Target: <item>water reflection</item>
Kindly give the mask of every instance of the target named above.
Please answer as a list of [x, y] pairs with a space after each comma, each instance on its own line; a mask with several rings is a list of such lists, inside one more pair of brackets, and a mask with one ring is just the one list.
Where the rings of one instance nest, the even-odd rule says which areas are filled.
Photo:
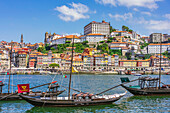
[[44, 113], [48, 112], [49, 113], [82, 113], [86, 112], [91, 113], [89, 112], [94, 113], [105, 112], [107, 111], [108, 113], [108, 110], [115, 107], [116, 109], [116, 105], [117, 106], [119, 105], [113, 104], [109, 105], [106, 105], [94, 106], [78, 107], [34, 107], [29, 110], [25, 111], [28, 113], [36, 113], [34, 112], [38, 113], [42, 112]]

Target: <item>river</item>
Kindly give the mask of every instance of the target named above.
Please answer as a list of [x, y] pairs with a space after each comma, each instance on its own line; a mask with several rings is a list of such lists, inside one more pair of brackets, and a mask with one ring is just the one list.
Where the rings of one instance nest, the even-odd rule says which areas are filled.
[[[13, 113], [13, 112], [17, 113], [21, 113], [25, 112], [30, 113], [38, 112], [43, 113], [47, 112], [50, 113], [52, 112], [57, 113], [93, 113], [111, 113], [115, 112], [122, 113], [126, 113], [132, 112], [130, 113], [145, 112], [160, 112], [164, 113], [166, 112], [170, 112], [170, 96], [166, 96], [156, 97], [158, 96], [150, 97], [144, 97], [134, 96], [128, 92], [123, 98], [111, 105], [94, 106], [84, 107], [75, 107], [71, 108], [69, 107], [65, 108], [35, 107], [23, 100], [13, 101], [0, 101], [0, 112], [3, 113]], [[72, 88], [78, 89], [82, 91], [87, 92], [94, 93], [92, 94], [98, 93], [108, 88], [112, 87], [121, 83], [120, 81], [120, 77], [127, 77], [131, 80], [138, 78], [138, 77], [131, 75], [89, 75], [83, 74], [85, 75], [73, 75], [72, 78]], [[67, 78], [63, 78], [63, 76], [59, 75], [15, 75], [11, 76], [11, 83], [13, 86], [10, 87], [11, 91], [14, 91], [18, 89], [15, 85], [20, 84], [25, 84], [29, 83], [31, 87], [55, 81], [64, 86], [68, 86], [69, 79], [68, 75]], [[117, 88], [109, 91], [104, 94], [109, 94], [122, 93], [126, 91], [124, 88], [120, 87]], [[168, 75], [162, 75], [162, 82], [166, 84], [170, 83], [170, 76]], [[0, 81], [2, 81], [7, 84], [8, 82], [8, 75], [1, 75], [0, 77]], [[48, 91], [47, 86], [45, 86], [32, 90], [35, 91]], [[6, 84], [4, 87], [3, 85], [3, 92], [7, 92], [8, 89]], [[69, 92], [65, 91], [64, 93], [59, 96], [67, 96]], [[136, 82], [132, 83], [131, 84], [131, 85], [135, 85], [138, 83]], [[158, 77], [158, 75], [150, 75], [153, 77]], [[64, 89], [62, 87], [58, 89]], [[70, 92], [74, 94], [74, 91]]]

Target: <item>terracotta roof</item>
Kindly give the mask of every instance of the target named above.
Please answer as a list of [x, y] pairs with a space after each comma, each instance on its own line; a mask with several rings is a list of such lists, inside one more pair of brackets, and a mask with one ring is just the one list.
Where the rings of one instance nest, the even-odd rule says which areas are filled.
[[86, 34], [89, 36], [90, 35], [103, 35], [99, 33], [94, 34], [92, 33], [88, 33], [90, 34]]
[[[170, 45], [170, 43], [162, 43], [161, 45]], [[151, 45], [159, 45], [161, 44], [148, 44]]]
[[35, 62], [37, 60], [35, 59], [31, 59], [30, 62]]
[[73, 61], [82, 61], [82, 59], [80, 58], [74, 58]]
[[128, 32], [126, 31], [112, 31], [115, 32]]
[[127, 42], [113, 42], [111, 43], [120, 44], [127, 44]]

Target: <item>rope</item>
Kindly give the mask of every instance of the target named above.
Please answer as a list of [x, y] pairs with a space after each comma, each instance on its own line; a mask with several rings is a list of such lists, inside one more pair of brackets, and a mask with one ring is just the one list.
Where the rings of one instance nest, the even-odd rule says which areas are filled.
[[[51, 86], [51, 85], [56, 76], [57, 75], [55, 75], [50, 84], [49, 87], [48, 87], [46, 92], [52, 87]], [[46, 101], [45, 100], [42, 106], [43, 107], [45, 105]], [[45, 97], [47, 93], [46, 93], [44, 95], [44, 99]], [[50, 77], [51, 77], [51, 76], [50, 75]]]
[[12, 95], [13, 93], [13, 74], [12, 76]]

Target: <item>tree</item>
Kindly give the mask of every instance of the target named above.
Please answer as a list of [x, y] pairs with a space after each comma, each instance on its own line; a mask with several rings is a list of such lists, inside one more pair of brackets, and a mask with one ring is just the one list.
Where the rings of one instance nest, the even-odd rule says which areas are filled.
[[109, 39], [108, 38], [107, 43], [111, 43], [113, 41]]
[[89, 42], [87, 41], [83, 41], [83, 43], [81, 44], [85, 45]]
[[53, 47], [51, 47], [50, 50], [54, 51], [56, 49]]
[[120, 56], [122, 55], [122, 54], [121, 50], [117, 49], [117, 50], [110, 49], [109, 52], [110, 55], [117, 54]]
[[49, 67], [55, 68], [56, 67], [60, 68], [58, 67], [60, 67], [59, 64], [53, 63], [48, 65], [50, 66]]
[[108, 38], [111, 40], [113, 40], [113, 37]]
[[70, 41], [66, 41], [66, 43], [70, 44], [72, 42]]
[[110, 26], [110, 33], [112, 33], [112, 32], [117, 30], [111, 27], [113, 26]]
[[50, 50], [49, 44], [46, 44], [45, 46], [45, 50]]
[[104, 41], [100, 41], [99, 43], [104, 43]]
[[37, 49], [39, 53], [40, 52], [41, 52], [45, 50], [45, 48], [44, 47], [40, 47]]
[[133, 33], [132, 32], [134, 31], [130, 29], [129, 32]]

